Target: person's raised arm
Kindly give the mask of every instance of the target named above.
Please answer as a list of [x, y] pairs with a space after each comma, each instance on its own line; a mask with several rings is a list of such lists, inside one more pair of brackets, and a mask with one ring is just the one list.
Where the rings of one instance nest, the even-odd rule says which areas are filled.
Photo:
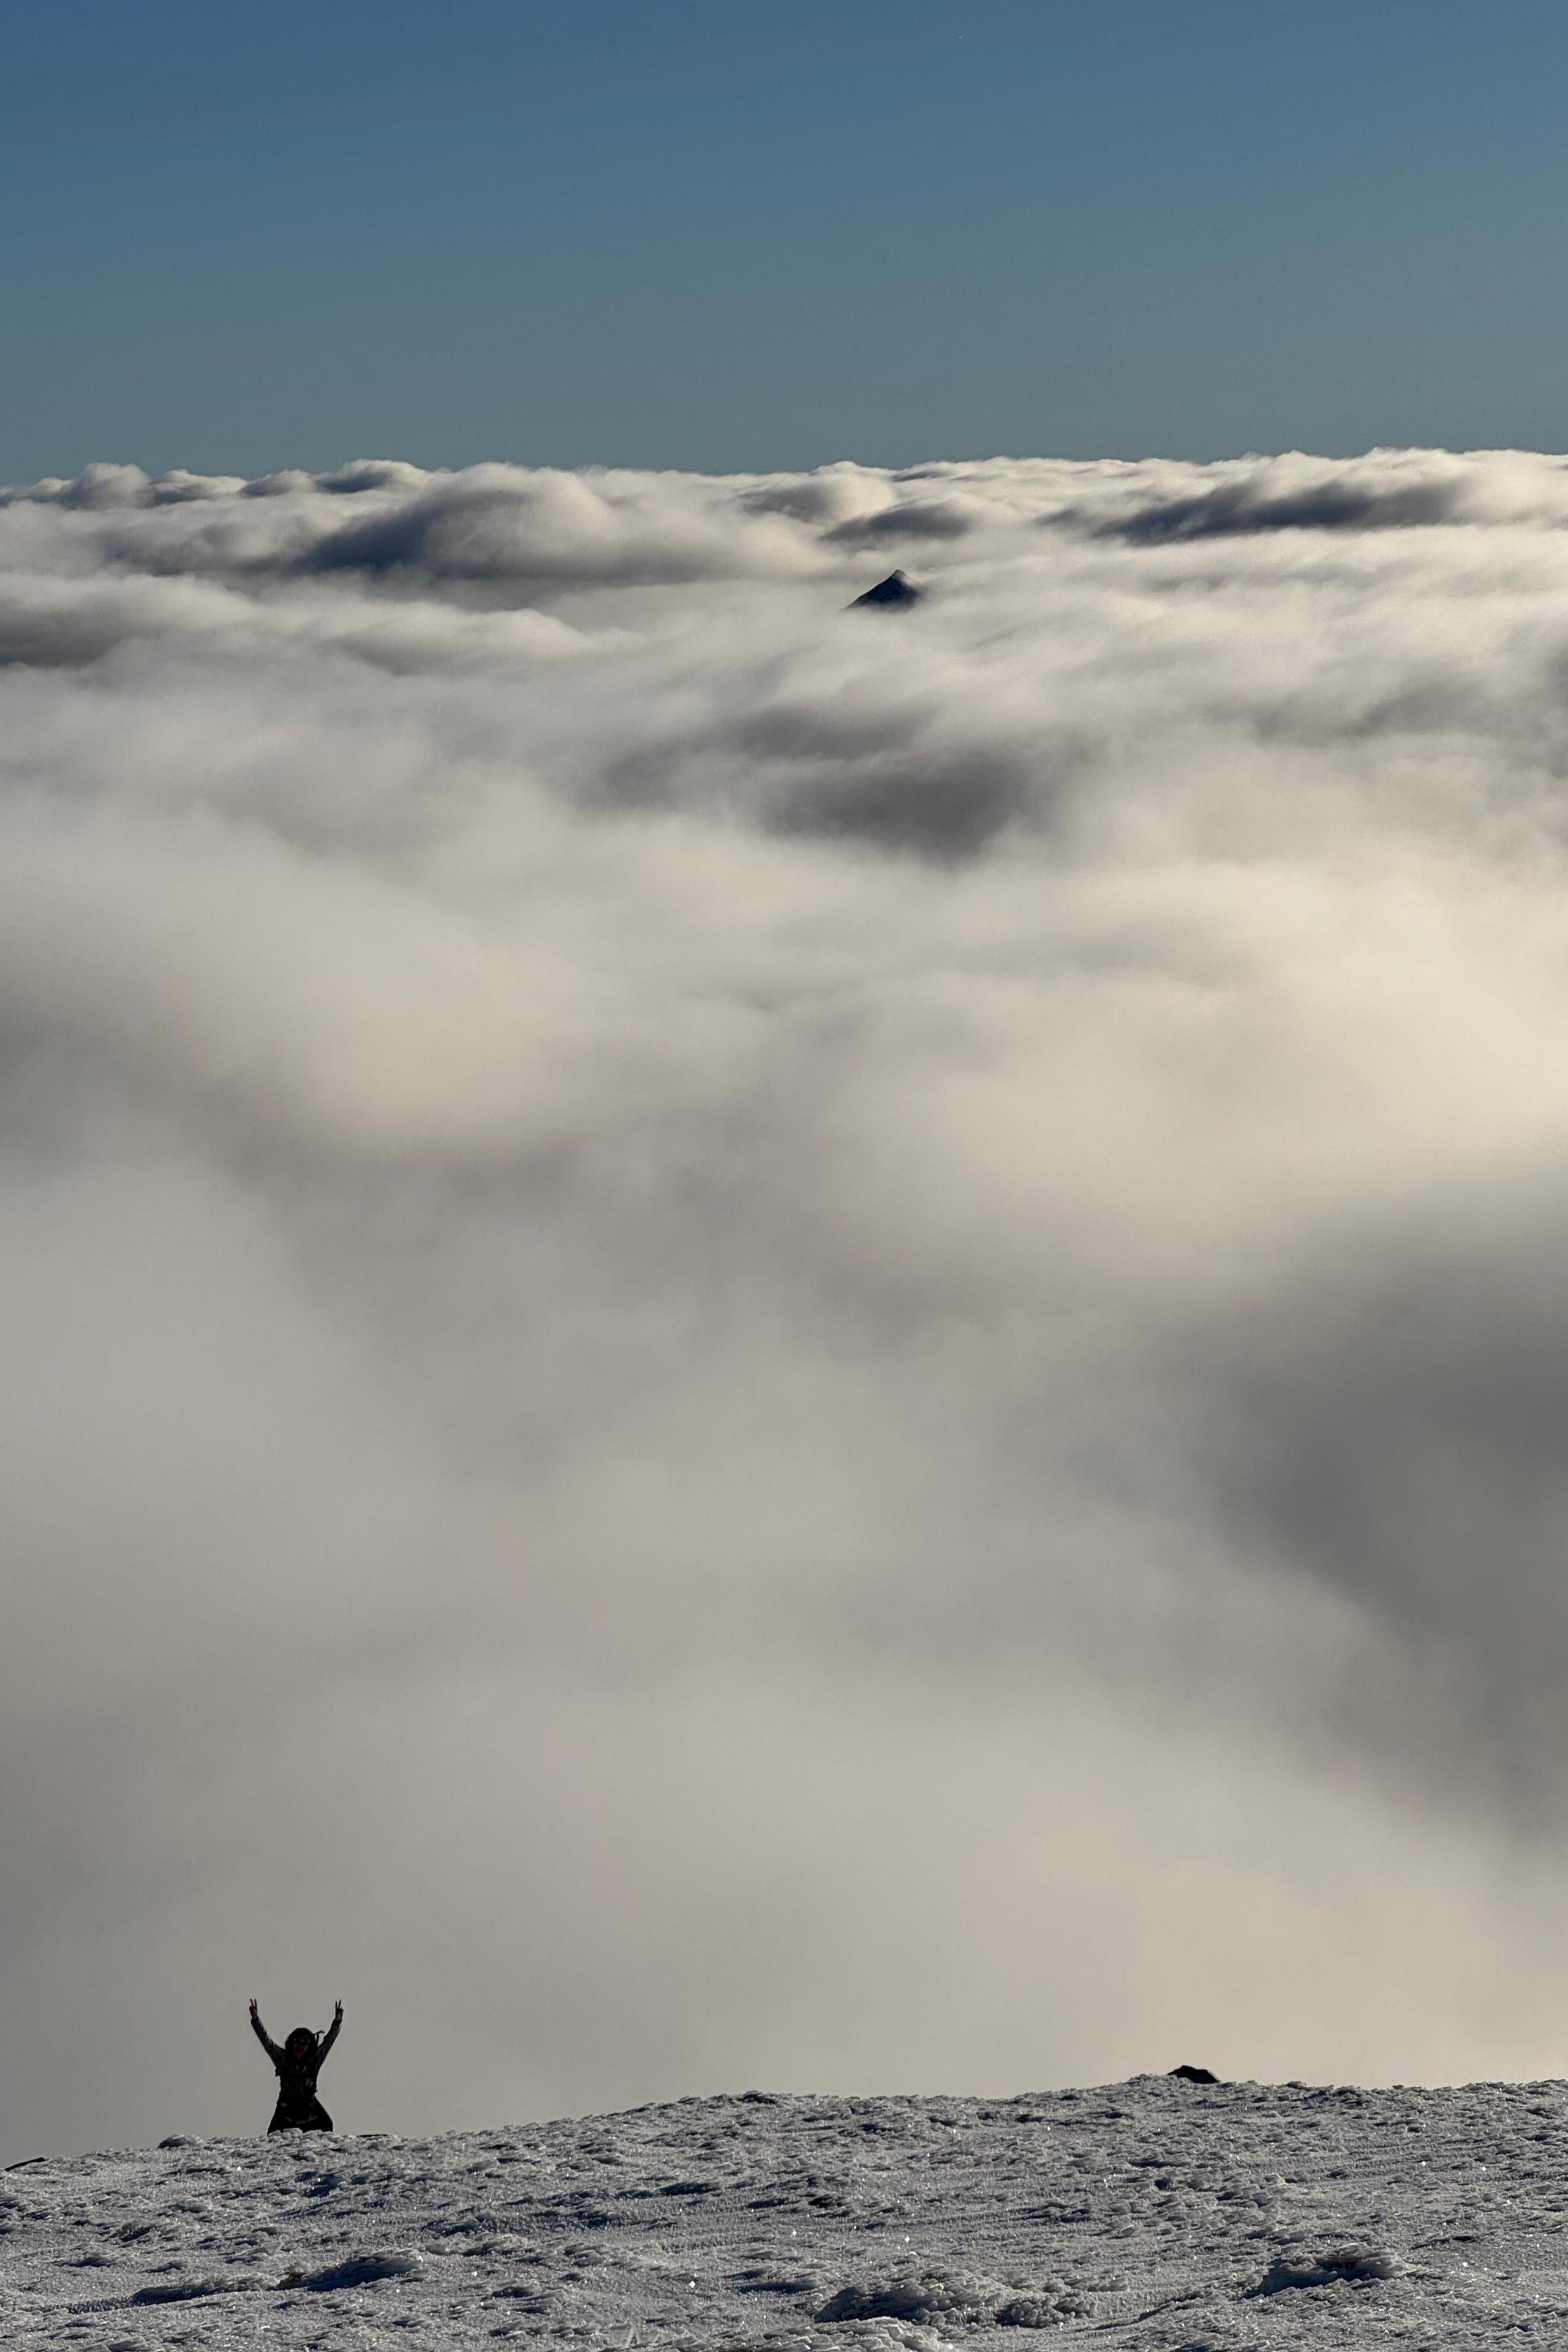
[[340, 2000], [335, 2004], [333, 2021], [319, 2042], [317, 2063], [323, 2063], [338, 2037], [343, 2020], [343, 2006]]
[[270, 2059], [277, 2067], [284, 2057], [281, 2049], [271, 2041], [259, 2016], [257, 2000], [253, 1998], [249, 2003], [249, 2015], [252, 2027]]

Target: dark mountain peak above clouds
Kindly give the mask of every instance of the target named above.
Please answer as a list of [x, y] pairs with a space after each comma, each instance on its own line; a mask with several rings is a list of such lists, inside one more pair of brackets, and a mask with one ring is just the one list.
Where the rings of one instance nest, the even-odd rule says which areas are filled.
[[849, 609], [898, 610], [910, 608], [921, 601], [924, 592], [911, 583], [902, 570], [896, 569], [852, 602]]

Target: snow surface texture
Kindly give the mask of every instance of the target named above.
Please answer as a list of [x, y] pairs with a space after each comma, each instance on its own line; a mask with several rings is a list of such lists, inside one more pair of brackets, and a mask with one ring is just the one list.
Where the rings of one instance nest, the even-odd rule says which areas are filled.
[[377, 2136], [255, 2142], [178, 2139], [155, 2151], [47, 2161], [5, 2175], [0, 2191], [0, 2320], [7, 2345], [141, 2352], [165, 2347], [411, 2346], [444, 2352], [498, 2341], [604, 2347], [763, 2346], [825, 2352], [1016, 2352], [1035, 2335], [1124, 2352], [1206, 2352], [1207, 2347], [1560, 2344], [1568, 2323], [1563, 2085], [1481, 2085], [1445, 2093], [1231, 2085], [1209, 2091], [1145, 2077], [1117, 2087], [999, 2100], [742, 2097], [683, 2103], [577, 2121], [403, 2142]]
[[[243, 484], [106, 467], [0, 502], [0, 1502], [7, 1574], [0, 1703], [0, 2156], [247, 2128], [272, 2093], [243, 2016], [253, 1991], [275, 2031], [349, 2006], [324, 2092], [344, 2126], [428, 2131], [756, 2082], [881, 2088], [1109, 2079], [1189, 2052], [1228, 2076], [1447, 2079], [1568, 2070], [1563, 1830], [1568, 1747], [1568, 464], [1544, 456], [1384, 452], [1353, 463], [959, 464], [732, 479], [364, 464]], [[844, 609], [895, 567], [925, 593], [912, 612]]]

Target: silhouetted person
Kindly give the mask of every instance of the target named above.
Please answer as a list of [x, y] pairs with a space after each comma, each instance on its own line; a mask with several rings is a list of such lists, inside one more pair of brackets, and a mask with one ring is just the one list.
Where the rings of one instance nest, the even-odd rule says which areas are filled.
[[279, 2094], [268, 2133], [292, 2129], [333, 2131], [332, 2118], [316, 2095], [317, 2076], [340, 2030], [343, 2015], [342, 2002], [336, 2002], [333, 2021], [324, 2036], [319, 2037], [309, 2027], [298, 2026], [291, 2032], [281, 2048], [271, 2041], [259, 2016], [256, 2000], [249, 2002], [250, 2022], [279, 2076]]

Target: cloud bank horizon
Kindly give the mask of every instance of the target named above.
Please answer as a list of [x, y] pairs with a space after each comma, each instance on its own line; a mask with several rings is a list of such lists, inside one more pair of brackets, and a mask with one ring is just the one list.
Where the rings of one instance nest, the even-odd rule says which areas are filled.
[[[114, 466], [0, 492], [0, 1360], [12, 1611], [0, 1681], [8, 1906], [0, 1936], [7, 2153], [243, 2126], [262, 2101], [242, 2016], [353, 2007], [333, 2086], [346, 2122], [420, 2131], [737, 2085], [913, 2090], [1106, 2079], [1195, 2057], [1228, 2074], [1420, 2079], [1560, 2071], [1568, 1517], [1568, 459], [1523, 451], [1175, 463], [996, 460], [726, 477], [366, 461], [249, 481]], [[927, 592], [908, 614], [843, 609], [895, 564]]]

